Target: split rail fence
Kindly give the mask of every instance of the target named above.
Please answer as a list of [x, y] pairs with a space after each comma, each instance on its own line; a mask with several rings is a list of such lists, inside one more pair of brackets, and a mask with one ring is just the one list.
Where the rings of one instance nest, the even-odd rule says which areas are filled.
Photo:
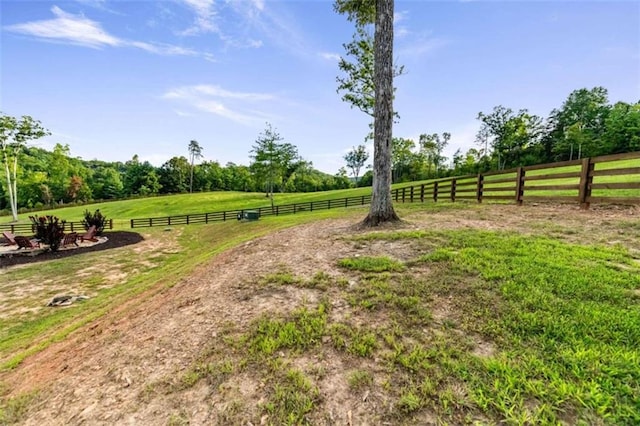
[[[396, 189], [391, 192], [395, 200], [403, 202], [448, 200], [454, 202], [458, 200], [493, 201], [512, 201], [520, 205], [526, 202], [550, 202], [579, 203], [582, 208], [588, 209], [591, 204], [622, 204], [631, 205], [640, 204], [640, 151], [631, 153], [620, 154], [547, 164], [522, 167], [473, 175], [453, 177], [439, 180], [422, 185]], [[637, 164], [620, 166], [619, 161], [639, 159]]]

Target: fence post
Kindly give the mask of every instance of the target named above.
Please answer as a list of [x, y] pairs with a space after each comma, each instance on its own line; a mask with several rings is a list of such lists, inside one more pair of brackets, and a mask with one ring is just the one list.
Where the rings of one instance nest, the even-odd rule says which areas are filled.
[[582, 161], [582, 165], [580, 178], [579, 189], [579, 200], [581, 209], [589, 209], [591, 203], [586, 200], [591, 196], [591, 185], [593, 182], [593, 177], [594, 165], [591, 161], [591, 158], [584, 158]]
[[151, 218], [149, 218], [149, 227], [153, 227], [153, 219]]
[[113, 219], [111, 219], [109, 220], [110, 228], [111, 229], [113, 229]]
[[406, 188], [403, 187], [402, 190], [402, 203], [406, 202], [405, 201], [405, 196]]
[[280, 215], [279, 214], [279, 208], [280, 207], [276, 206], [275, 207], [276, 216]]
[[423, 184], [421, 184], [420, 197], [420, 201], [423, 202], [424, 202], [424, 191], [425, 185]]
[[223, 221], [226, 221], [226, 211], [223, 211]]
[[205, 224], [208, 224], [208, 219], [209, 213], [205, 213]]
[[477, 201], [478, 203], [482, 203], [483, 193], [484, 179], [484, 175], [481, 173], [479, 173], [477, 179], [477, 190], [476, 195]]
[[331, 209], [331, 200], [328, 200], [328, 205], [327, 209]]
[[450, 197], [452, 202], [455, 202], [456, 190], [456, 181], [457, 181], [454, 177], [451, 181], [451, 190]]
[[411, 186], [410, 189], [410, 202], [413, 203], [414, 199], [414, 186]]
[[437, 181], [435, 181], [434, 184], [433, 194], [433, 198], [434, 202], [437, 202], [438, 196], [438, 187], [439, 182]]
[[365, 199], [364, 194], [361, 198], [361, 205], [364, 205], [365, 203]]
[[525, 171], [522, 166], [517, 168], [516, 185], [516, 201], [517, 205], [522, 206], [523, 204], [524, 187], [525, 181], [524, 182], [525, 175]]
[[[168, 224], [170, 227], [171, 223], [171, 216], [169, 216], [168, 219]], [[188, 223], [188, 215], [187, 217], [187, 225]]]
[[[188, 225], [190, 222], [190, 216], [188, 215], [186, 215], [186, 224]], [[170, 216], [169, 219], [170, 221]]]
[[310, 211], [313, 211], [313, 202], [310, 202]]
[[293, 212], [295, 215], [296, 211], [296, 205], [294, 202], [293, 207]]
[[130, 221], [130, 228], [133, 228], [131, 229], [135, 228], [134, 224], [134, 220], [132, 218]]
[[399, 190], [397, 187], [395, 190], [395, 201], [397, 202], [399, 199]]

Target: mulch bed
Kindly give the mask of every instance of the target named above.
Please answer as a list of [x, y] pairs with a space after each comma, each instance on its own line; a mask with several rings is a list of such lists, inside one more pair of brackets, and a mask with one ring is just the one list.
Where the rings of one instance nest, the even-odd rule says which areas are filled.
[[107, 237], [108, 241], [88, 247], [81, 247], [76, 249], [53, 252], [47, 252], [33, 256], [24, 256], [0, 257], [0, 268], [22, 264], [33, 263], [64, 258], [77, 255], [84, 253], [106, 250], [121, 247], [138, 243], [145, 239], [138, 233], [125, 231], [115, 231], [113, 232], [105, 232], [103, 235]]

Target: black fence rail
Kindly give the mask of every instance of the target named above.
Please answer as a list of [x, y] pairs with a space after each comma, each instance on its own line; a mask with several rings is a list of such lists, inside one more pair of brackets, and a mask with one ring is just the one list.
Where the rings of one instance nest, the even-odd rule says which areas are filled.
[[[14, 224], [0, 224], [0, 232], [9, 232], [13, 234], [23, 234], [27, 233], [36, 234], [35, 225], [31, 223], [18, 223]], [[85, 231], [85, 227], [81, 221], [70, 222], [66, 221], [65, 224], [65, 231], [73, 232], [78, 231]], [[108, 219], [105, 225], [105, 229], [113, 229], [113, 219]]]
[[371, 203], [371, 195], [364, 195], [344, 198], [316, 201], [302, 202], [284, 205], [280, 205], [246, 209], [182, 215], [149, 218], [131, 219], [130, 224], [131, 228], [180, 225], [197, 224], [204, 224], [208, 223], [232, 220], [236, 220], [243, 217], [245, 212], [250, 211], [256, 211], [260, 217], [269, 216], [276, 216], [290, 214], [337, 208], [342, 208], [365, 205]]

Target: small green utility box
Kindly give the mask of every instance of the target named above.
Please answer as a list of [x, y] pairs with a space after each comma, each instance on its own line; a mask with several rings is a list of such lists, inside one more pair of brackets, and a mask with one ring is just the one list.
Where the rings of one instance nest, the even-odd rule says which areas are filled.
[[242, 214], [242, 219], [247, 220], [258, 220], [260, 216], [259, 212], [257, 211], [243, 211]]

